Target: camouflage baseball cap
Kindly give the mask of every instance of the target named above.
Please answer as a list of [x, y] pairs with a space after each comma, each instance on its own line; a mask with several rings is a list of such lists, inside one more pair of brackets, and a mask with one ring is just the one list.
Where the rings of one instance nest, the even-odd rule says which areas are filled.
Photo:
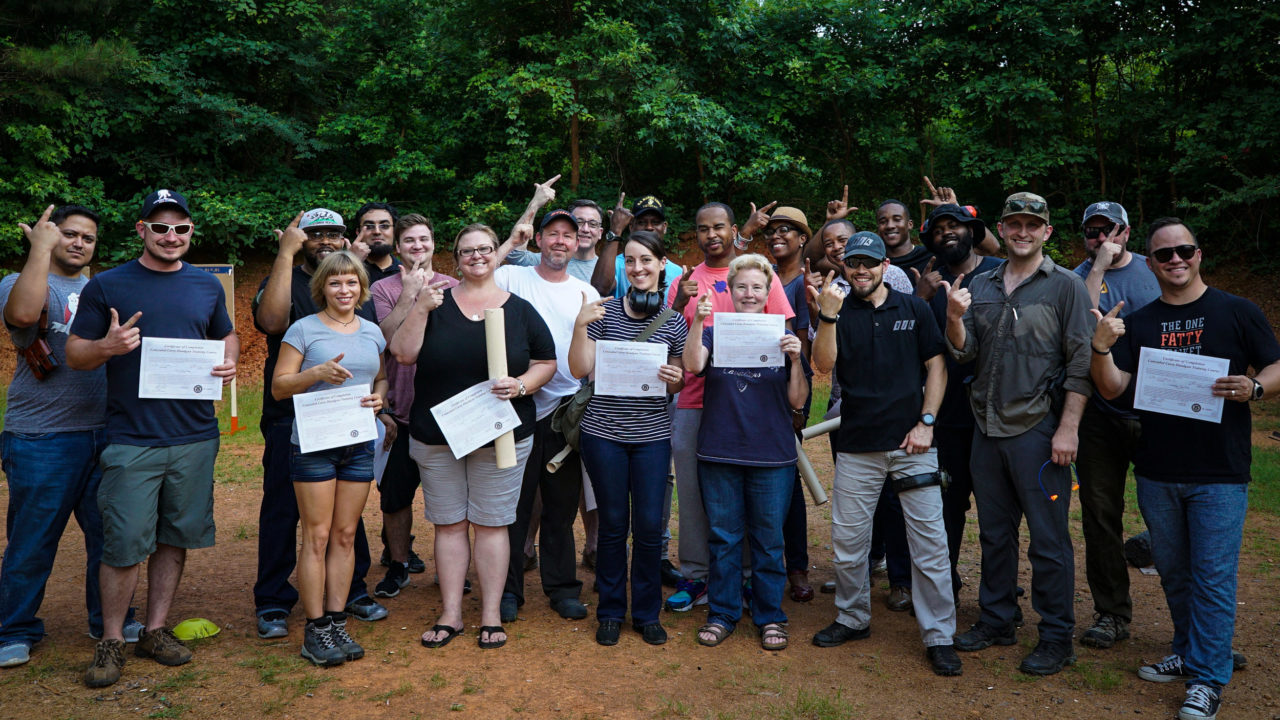
[[1049, 224], [1050, 220], [1047, 202], [1044, 198], [1036, 194], [1028, 192], [1020, 192], [1009, 196], [1004, 203], [1001, 215], [1001, 220], [1013, 215], [1023, 214], [1038, 217]]

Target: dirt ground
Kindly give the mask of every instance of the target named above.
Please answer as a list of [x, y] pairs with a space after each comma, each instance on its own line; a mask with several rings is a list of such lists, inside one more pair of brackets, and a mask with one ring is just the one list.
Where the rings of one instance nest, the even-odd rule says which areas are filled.
[[[314, 668], [297, 656], [303, 621], [299, 610], [290, 619], [290, 636], [282, 641], [261, 641], [254, 632], [252, 587], [256, 568], [260, 439], [253, 428], [225, 445], [216, 490], [217, 546], [192, 553], [170, 620], [206, 617], [223, 628], [218, 637], [194, 642], [195, 661], [174, 669], [129, 656], [121, 683], [99, 691], [83, 687], [79, 678], [93, 655], [83, 611], [83, 546], [74, 527], [65, 534], [42, 610], [50, 636], [34, 650], [31, 664], [0, 672], [0, 718], [424, 717], [557, 718], [1096, 718], [1176, 716], [1183, 687], [1142, 682], [1134, 674], [1138, 665], [1166, 655], [1172, 630], [1158, 578], [1131, 569], [1135, 614], [1131, 639], [1106, 652], [1078, 646], [1079, 663], [1052, 678], [1030, 678], [1015, 668], [1034, 644], [1036, 615], [1025, 598], [1026, 623], [1016, 645], [963, 654], [964, 676], [936, 678], [927, 666], [914, 617], [886, 610], [884, 577], [876, 578], [871, 638], [828, 650], [811, 645], [811, 636], [833, 619], [832, 596], [820, 594], [810, 603], [783, 602], [790, 619], [791, 647], [780, 653], [764, 652], [747, 618], [727, 643], [715, 649], [698, 646], [694, 637], [706, 609], [661, 616], [672, 640], [662, 647], [649, 647], [625, 627], [620, 645], [608, 649], [594, 644], [595, 620], [563, 621], [548, 608], [536, 572], [528, 575], [527, 601], [504, 649], [488, 651], [477, 649], [478, 597], [470, 594], [463, 604], [468, 630], [444, 649], [427, 650], [418, 641], [440, 612], [439, 590], [433, 585], [432, 532], [417, 509], [415, 548], [429, 566], [396, 598], [385, 601], [391, 617], [376, 623], [352, 622], [351, 632], [368, 650], [365, 659], [331, 669]], [[1222, 717], [1280, 720], [1280, 556], [1280, 518], [1253, 512], [1248, 519], [1240, 567], [1236, 647], [1249, 657], [1249, 667], [1235, 676], [1226, 694]], [[249, 299], [267, 268], [263, 259], [238, 272], [237, 324], [245, 341], [242, 378], [260, 377], [261, 336], [250, 329]], [[809, 507], [809, 549], [815, 586], [832, 577], [829, 506]], [[977, 522], [972, 512], [960, 569], [965, 579], [957, 618], [961, 630], [977, 619]], [[1072, 501], [1077, 567], [1074, 603], [1079, 635], [1093, 616], [1085, 577], [1078, 505]], [[822, 440], [809, 442], [811, 456], [829, 489], [832, 468]], [[381, 516], [372, 497], [364, 517], [377, 557]], [[584, 599], [594, 615], [591, 572], [580, 566]], [[1245, 277], [1228, 283], [1236, 292], [1263, 289]], [[1125, 520], [1130, 529], [1141, 526], [1135, 507]], [[1024, 561], [1019, 582], [1030, 588], [1030, 572]], [[8, 509], [7, 485], [0, 485], [0, 508]], [[383, 573], [375, 563], [368, 580], [371, 588]], [[1276, 318], [1273, 301], [1263, 305]]]

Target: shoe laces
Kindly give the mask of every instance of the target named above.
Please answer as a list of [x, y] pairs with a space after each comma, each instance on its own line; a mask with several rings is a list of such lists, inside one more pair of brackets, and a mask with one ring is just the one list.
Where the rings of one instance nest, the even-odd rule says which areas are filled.
[[175, 646], [185, 647], [184, 643], [176, 637], [170, 629], [166, 627], [161, 627], [152, 633], [153, 641], [156, 650], [162, 650], [169, 649]]
[[329, 650], [337, 647], [337, 643], [335, 639], [333, 631], [336, 626], [334, 623], [327, 627], [312, 626], [313, 635], [322, 650]]
[[1173, 654], [1166, 657], [1152, 666], [1159, 674], [1179, 674], [1183, 665], [1183, 661], [1180, 655]]
[[1210, 710], [1213, 704], [1218, 698], [1218, 693], [1210, 687], [1204, 685], [1196, 684], [1191, 686], [1188, 691], [1184, 706], [1191, 706], [1198, 710], [1206, 711]]
[[1114, 634], [1119, 629], [1121, 622], [1116, 616], [1109, 614], [1100, 614], [1095, 617], [1094, 627], [1101, 630]]
[[93, 664], [94, 667], [106, 667], [111, 664], [124, 666], [123, 643], [116, 641], [105, 640], [98, 643], [95, 648], [95, 654]]
[[353, 640], [346, 631], [346, 620], [341, 621], [333, 621], [330, 628], [330, 632], [334, 644], [338, 645], [353, 644]]

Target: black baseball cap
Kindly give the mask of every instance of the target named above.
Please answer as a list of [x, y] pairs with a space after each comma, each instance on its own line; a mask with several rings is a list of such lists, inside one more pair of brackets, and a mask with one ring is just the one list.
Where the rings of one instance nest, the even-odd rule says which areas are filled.
[[631, 211], [634, 218], [638, 218], [645, 213], [650, 212], [658, 214], [663, 221], [666, 221], [664, 206], [659, 199], [652, 195], [648, 195], [641, 198], [633, 204]]
[[920, 238], [928, 250], [932, 248], [932, 232], [937, 221], [945, 216], [968, 226], [973, 236], [975, 244], [980, 243], [985, 234], [987, 226], [966, 207], [955, 204], [944, 204], [935, 208], [928, 216], [920, 231]]
[[157, 210], [175, 208], [181, 210], [189, 219], [191, 215], [186, 198], [178, 192], [167, 189], [158, 189], [147, 196], [142, 206], [140, 218], [144, 220], [149, 219]]

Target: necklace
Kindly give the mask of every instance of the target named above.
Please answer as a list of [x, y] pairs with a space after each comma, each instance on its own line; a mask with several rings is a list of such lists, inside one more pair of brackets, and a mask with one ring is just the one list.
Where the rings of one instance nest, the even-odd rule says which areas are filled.
[[327, 309], [321, 311], [325, 316], [336, 322], [340, 324], [344, 327], [347, 327], [355, 321], [355, 317], [350, 321], [345, 322], [333, 317], [333, 316], [328, 313]]

